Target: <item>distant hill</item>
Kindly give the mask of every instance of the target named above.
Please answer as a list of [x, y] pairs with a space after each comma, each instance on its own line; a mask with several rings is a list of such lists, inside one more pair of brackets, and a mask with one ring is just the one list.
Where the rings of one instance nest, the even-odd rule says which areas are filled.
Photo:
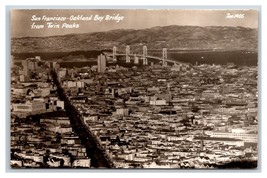
[[205, 27], [193, 26], [164, 26], [162, 27], [155, 27], [146, 29], [134, 30], [129, 30], [121, 29], [104, 32], [98, 32], [82, 34], [72, 34], [59, 36], [39, 37], [31, 37], [15, 38], [11, 39], [11, 49], [13, 53], [34, 52], [58, 52], [90, 50], [111, 49], [114, 45], [119, 47], [119, 50], [124, 50], [125, 45], [130, 45], [132, 49], [141, 49], [143, 45], [147, 45], [149, 49], [161, 49], [165, 47], [176, 50], [207, 50], [211, 49], [232, 50], [257, 50], [258, 46], [258, 30], [256, 29], [241, 27], [226, 27], [209, 26]]

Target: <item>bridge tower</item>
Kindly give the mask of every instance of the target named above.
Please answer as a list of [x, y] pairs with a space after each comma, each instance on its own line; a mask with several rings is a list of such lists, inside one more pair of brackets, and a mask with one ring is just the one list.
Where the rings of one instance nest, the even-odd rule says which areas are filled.
[[143, 65], [147, 65], [148, 64], [147, 55], [147, 46], [143, 46]]
[[166, 63], [167, 57], [167, 48], [163, 48], [162, 55], [163, 62], [163, 66], [167, 66], [167, 61]]
[[143, 58], [146, 58], [147, 56], [147, 46], [143, 46]]
[[115, 46], [113, 46], [113, 61], [117, 61], [116, 54], [117, 56], [117, 47]]
[[100, 54], [98, 57], [97, 63], [98, 67], [98, 73], [104, 73], [106, 69], [106, 61], [107, 63], [106, 58], [104, 55]]
[[134, 56], [134, 64], [139, 64], [139, 60], [138, 55], [137, 57], [135, 53]]
[[127, 45], [126, 48], [126, 63], [130, 63], [130, 55], [129, 57], [130, 53], [130, 46]]
[[143, 65], [147, 65], [148, 63], [148, 62], [147, 58], [143, 58]]

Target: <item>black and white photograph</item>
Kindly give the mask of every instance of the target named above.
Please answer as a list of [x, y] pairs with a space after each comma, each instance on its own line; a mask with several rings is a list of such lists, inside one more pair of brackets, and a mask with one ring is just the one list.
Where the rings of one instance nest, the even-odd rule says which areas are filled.
[[253, 8], [241, 9], [230, 8], [226, 9], [116, 9], [18, 9], [14, 8], [9, 11], [10, 15], [10, 52], [9, 56], [10, 68], [10, 104], [10, 151], [10, 166], [11, 170], [26, 169], [149, 169], [198, 169], [203, 170], [224, 169], [257, 169], [259, 165], [258, 108], [258, 89], [259, 11]]

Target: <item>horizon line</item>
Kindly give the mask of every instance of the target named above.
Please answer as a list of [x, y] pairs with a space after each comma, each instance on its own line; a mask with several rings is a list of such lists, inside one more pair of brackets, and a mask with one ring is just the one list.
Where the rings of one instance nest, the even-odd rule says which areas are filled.
[[222, 25], [223, 26], [217, 25], [206, 25], [208, 26], [202, 25], [204, 26], [196, 25], [167, 25], [165, 26], [155, 26], [147, 28], [139, 28], [135, 29], [131, 28], [123, 28], [113, 29], [105, 31], [97, 31], [81, 33], [77, 32], [78, 33], [72, 33], [57, 35], [38, 36], [23, 36], [11, 37], [11, 39], [15, 39], [30, 38], [39, 38], [56, 37], [62, 36], [75, 35], [90, 34], [94, 33], [98, 33], [109, 32], [119, 30], [143, 30], [150, 29], [158, 27], [168, 27], [173, 26], [190, 27], [225, 27], [240, 28], [240, 27], [244, 28], [257, 30], [258, 28], [259, 27], [252, 28], [254, 27], [239, 26], [241, 25], [236, 26], [232, 26]]

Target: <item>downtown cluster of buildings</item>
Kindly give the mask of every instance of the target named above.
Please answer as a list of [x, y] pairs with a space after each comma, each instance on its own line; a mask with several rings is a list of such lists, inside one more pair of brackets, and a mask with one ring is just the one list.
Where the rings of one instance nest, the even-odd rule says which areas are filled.
[[79, 137], [73, 130], [69, 118], [66, 114], [64, 108], [64, 101], [60, 100], [57, 94], [57, 89], [52, 80], [50, 74], [50, 69], [58, 67], [56, 63], [52, 64], [42, 61], [39, 56], [34, 58], [29, 58], [21, 62], [21, 64], [13, 64], [11, 70], [11, 129], [10, 127], [11, 135], [10, 145], [11, 153], [11, 167], [16, 168], [37, 168], [58, 167], [62, 168], [75, 167], [81, 167], [86, 168], [91, 167], [91, 161], [87, 155], [86, 148], [82, 145]]
[[257, 66], [236, 66], [232, 64], [223, 66], [219, 65], [203, 65], [191, 66], [184, 64], [169, 66], [157, 65], [125, 68], [117, 65], [108, 65], [106, 60], [100, 56], [98, 60], [98, 66], [94, 66], [77, 69], [58, 69], [58, 75], [62, 85], [71, 102], [81, 114], [83, 122], [94, 135], [101, 146], [105, 149], [108, 156], [114, 163], [117, 168], [131, 168], [135, 167], [152, 168], [162, 167], [167, 168], [204, 168], [217, 167], [235, 161], [257, 161], [258, 124], [257, 107], [258, 98], [257, 91]]
[[22, 118], [26, 118], [27, 116], [49, 112], [60, 110], [64, 109], [64, 102], [59, 100], [56, 92], [56, 88], [53, 84], [50, 74], [50, 67], [52, 68], [49, 63], [40, 61], [40, 57], [36, 56], [38, 57], [32, 58], [28, 58], [20, 63], [22, 65], [13, 65], [11, 69], [11, 112], [18, 116]]

